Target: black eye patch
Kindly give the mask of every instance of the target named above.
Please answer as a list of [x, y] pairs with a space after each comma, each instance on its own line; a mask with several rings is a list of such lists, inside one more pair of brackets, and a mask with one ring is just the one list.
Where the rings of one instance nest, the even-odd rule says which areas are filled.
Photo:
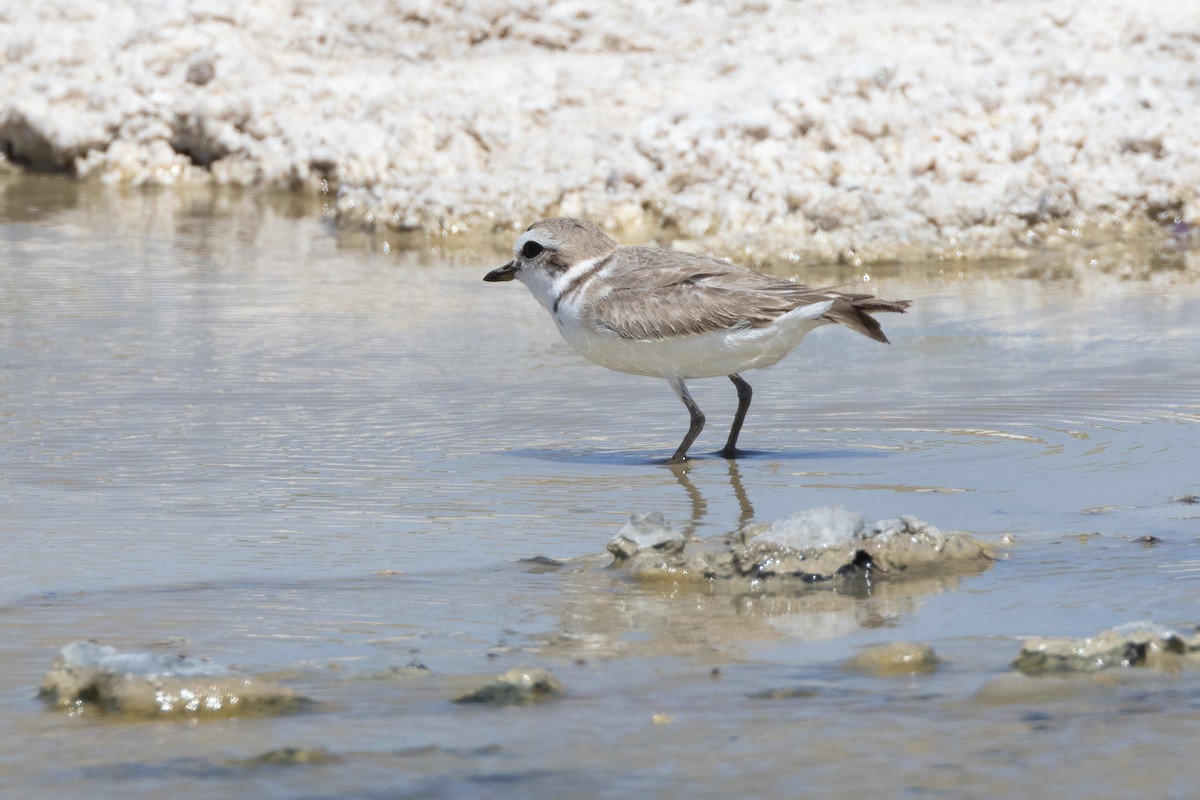
[[527, 241], [522, 248], [522, 254], [526, 259], [530, 259], [534, 258], [541, 253], [544, 249], [542, 245], [534, 241]]

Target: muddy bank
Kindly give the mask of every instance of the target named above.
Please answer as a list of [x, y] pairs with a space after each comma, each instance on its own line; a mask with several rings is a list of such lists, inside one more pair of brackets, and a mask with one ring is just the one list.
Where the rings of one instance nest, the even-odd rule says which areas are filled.
[[770, 523], [753, 524], [731, 538], [717, 537], [707, 540], [689, 540], [658, 513], [634, 515], [608, 545], [617, 569], [639, 582], [690, 582], [707, 584], [719, 590], [790, 592], [811, 586], [832, 585], [868, 573], [881, 578], [909, 578], [976, 573], [988, 569], [995, 557], [992, 547], [961, 532], [944, 532], [912, 516], [880, 520], [868, 526], [861, 515], [838, 506], [811, 508]]
[[1200, 634], [1186, 635], [1146, 621], [1125, 624], [1086, 638], [1052, 637], [1034, 637], [1025, 642], [1013, 664], [1015, 669], [1027, 675], [1087, 673], [1119, 667], [1145, 667], [1168, 671], [1200, 667]]
[[990, 705], [1056, 704], [1078, 702], [1106, 703], [1130, 688], [1136, 690], [1139, 707], [1153, 697], [1170, 698], [1177, 687], [1163, 682], [1176, 680], [1200, 668], [1200, 638], [1194, 630], [1179, 632], [1149, 621], [1135, 621], [1086, 637], [1031, 637], [1024, 642], [1011, 665], [1012, 670], [988, 680], [976, 693], [975, 700]]
[[548, 671], [541, 668], [522, 667], [509, 670], [476, 689], [464, 693], [453, 699], [456, 704], [481, 704], [497, 706], [516, 705], [527, 705], [561, 697], [564, 692], [564, 686]]
[[64, 646], [56, 656], [49, 671], [43, 677], [39, 694], [49, 705], [69, 709], [88, 707], [104, 712], [149, 717], [222, 717], [287, 713], [312, 704], [288, 688], [276, 683], [239, 674], [218, 664], [190, 657], [120, 651], [89, 641], [76, 641]]
[[291, 188], [322, 197], [331, 216], [344, 226], [438, 234], [509, 230], [548, 215], [588, 216], [628, 241], [650, 240], [752, 260], [871, 261], [928, 257], [1015, 256], [1103, 237], [1165, 239], [1200, 223], [1200, 132], [1194, 102], [1200, 8], [1193, 3], [990, 4], [963, 11], [948, 0], [875, 1], [850, 7], [832, 1], [640, 4], [622, 0], [596, 9], [567, 0], [394, 4], [381, 0], [364, 2], [127, 4], [97, 3], [16, 4], [1, 13], [0, 152], [17, 165], [133, 184], [217, 183]]

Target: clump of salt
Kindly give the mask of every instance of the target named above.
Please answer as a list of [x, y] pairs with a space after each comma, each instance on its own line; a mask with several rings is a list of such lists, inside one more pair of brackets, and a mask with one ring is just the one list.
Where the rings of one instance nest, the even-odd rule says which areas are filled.
[[849, 511], [839, 505], [810, 508], [796, 512], [773, 522], [754, 538], [756, 542], [802, 551], [844, 546], [864, 538], [865, 522], [862, 514]]

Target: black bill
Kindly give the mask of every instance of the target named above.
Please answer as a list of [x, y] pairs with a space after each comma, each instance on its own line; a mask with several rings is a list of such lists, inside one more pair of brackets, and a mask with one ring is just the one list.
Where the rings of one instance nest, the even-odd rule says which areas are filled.
[[515, 278], [517, 267], [514, 261], [489, 272], [483, 277], [483, 281], [494, 282], [510, 281]]

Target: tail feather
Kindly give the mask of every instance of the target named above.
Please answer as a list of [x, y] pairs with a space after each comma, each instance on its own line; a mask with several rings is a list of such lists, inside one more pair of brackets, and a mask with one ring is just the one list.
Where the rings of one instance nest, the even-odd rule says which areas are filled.
[[890, 312], [903, 313], [912, 303], [908, 300], [882, 300], [869, 295], [843, 295], [837, 299], [822, 318], [844, 325], [876, 341], [883, 343], [889, 343], [878, 321], [871, 316], [870, 312]]

